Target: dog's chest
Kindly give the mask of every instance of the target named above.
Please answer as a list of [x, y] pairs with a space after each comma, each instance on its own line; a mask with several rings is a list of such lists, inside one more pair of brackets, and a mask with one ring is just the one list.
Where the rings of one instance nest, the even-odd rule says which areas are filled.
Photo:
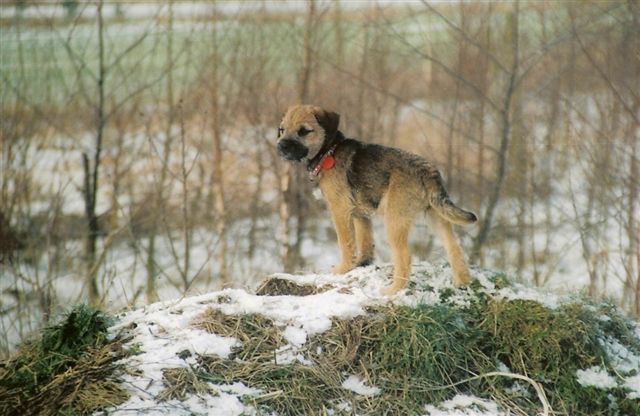
[[320, 173], [318, 183], [321, 191], [324, 197], [329, 203], [342, 196], [346, 196], [345, 193], [347, 186], [344, 174], [338, 174], [336, 169], [332, 170], [326, 171]]

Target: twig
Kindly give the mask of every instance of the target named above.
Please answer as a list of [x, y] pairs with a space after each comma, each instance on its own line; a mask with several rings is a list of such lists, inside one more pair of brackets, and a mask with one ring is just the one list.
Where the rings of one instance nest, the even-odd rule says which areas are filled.
[[543, 407], [543, 411], [539, 414], [542, 416], [547, 416], [551, 415], [552, 410], [543, 388], [542, 388], [541, 384], [530, 378], [520, 374], [507, 372], [490, 372], [488, 373], [482, 374], [472, 377], [453, 383], [444, 386], [440, 386], [429, 389], [430, 390], [441, 390], [450, 388], [476, 380], [491, 377], [502, 377], [513, 378], [530, 383], [534, 388]]

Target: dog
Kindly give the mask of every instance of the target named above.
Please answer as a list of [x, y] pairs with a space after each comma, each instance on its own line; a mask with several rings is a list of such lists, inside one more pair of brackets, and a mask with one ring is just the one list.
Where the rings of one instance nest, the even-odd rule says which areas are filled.
[[456, 287], [467, 286], [470, 281], [470, 274], [461, 249], [453, 233], [452, 224], [470, 224], [478, 221], [475, 214], [457, 207], [449, 198], [439, 171], [430, 163], [420, 156], [395, 148], [372, 144], [345, 137], [339, 128], [340, 115], [313, 105], [296, 105], [289, 108], [283, 118], [278, 130], [277, 151], [285, 160], [305, 163], [311, 179], [317, 181], [330, 210], [336, 232], [341, 258], [340, 263], [331, 270], [336, 274], [343, 274], [354, 268], [372, 264], [374, 257], [374, 246], [371, 217], [378, 212], [383, 216], [386, 238], [391, 248], [394, 268], [392, 284], [382, 290], [384, 295], [393, 295], [407, 286], [410, 273], [410, 254], [408, 246], [408, 237], [411, 225], [418, 214], [425, 213], [442, 240], [453, 272], [453, 282]]

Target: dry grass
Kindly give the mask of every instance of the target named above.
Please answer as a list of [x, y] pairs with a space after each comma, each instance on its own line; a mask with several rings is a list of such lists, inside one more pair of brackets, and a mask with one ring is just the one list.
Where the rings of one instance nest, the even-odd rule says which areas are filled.
[[226, 315], [214, 308], [209, 308], [194, 321], [192, 326], [221, 336], [237, 338], [241, 342], [242, 346], [234, 351], [232, 358], [237, 358], [241, 360], [248, 360], [260, 356], [265, 355], [269, 357], [273, 356], [273, 351], [284, 344], [282, 333], [275, 325], [273, 320], [257, 314], [239, 315]]
[[157, 397], [158, 401], [164, 401], [173, 399], [177, 399], [183, 401], [187, 398], [189, 394], [195, 394], [199, 396], [214, 394], [214, 392], [208, 383], [201, 380], [195, 372], [190, 368], [171, 368], [163, 370], [163, 382], [166, 387]]
[[318, 286], [310, 284], [299, 284], [290, 280], [277, 277], [270, 277], [261, 282], [256, 292], [257, 296], [280, 296], [284, 295], [301, 296], [307, 296], [325, 292], [333, 288], [331, 285]]

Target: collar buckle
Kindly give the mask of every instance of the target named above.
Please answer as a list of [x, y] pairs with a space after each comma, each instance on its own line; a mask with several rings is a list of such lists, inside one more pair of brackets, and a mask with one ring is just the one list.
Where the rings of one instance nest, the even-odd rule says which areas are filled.
[[312, 181], [318, 176], [321, 171], [325, 170], [329, 170], [333, 168], [335, 164], [335, 158], [332, 156], [337, 146], [337, 142], [325, 153], [323, 155], [320, 159], [316, 166], [309, 172], [309, 176]]

